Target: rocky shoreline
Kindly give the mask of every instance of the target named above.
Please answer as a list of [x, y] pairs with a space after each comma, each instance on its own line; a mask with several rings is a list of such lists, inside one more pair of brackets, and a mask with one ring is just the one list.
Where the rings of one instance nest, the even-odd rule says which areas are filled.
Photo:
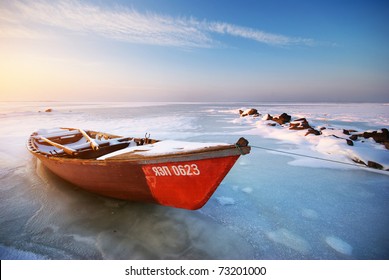
[[[283, 114], [273, 116], [267, 113], [263, 114], [259, 113], [257, 109], [253, 108], [244, 110], [239, 110], [240, 117], [248, 117], [257, 118], [263, 121], [267, 126], [276, 127], [281, 127], [285, 129], [292, 130], [307, 131], [303, 136], [313, 135], [319, 137], [323, 136], [323, 132], [326, 131], [324, 137], [335, 137], [333, 138], [344, 140], [347, 145], [353, 147], [356, 143], [360, 144], [366, 141], [373, 141], [382, 147], [382, 151], [389, 150], [389, 131], [386, 127], [379, 130], [369, 131], [360, 131], [349, 129], [320, 126], [316, 127], [312, 126], [306, 118], [294, 118], [290, 115], [286, 113], [281, 113]], [[375, 169], [389, 171], [389, 168], [385, 168], [384, 164], [372, 160], [368, 160], [356, 157], [350, 158], [355, 162]], [[335, 132], [339, 132], [340, 129], [341, 133], [335, 133]], [[333, 133], [329, 131], [335, 131]]]

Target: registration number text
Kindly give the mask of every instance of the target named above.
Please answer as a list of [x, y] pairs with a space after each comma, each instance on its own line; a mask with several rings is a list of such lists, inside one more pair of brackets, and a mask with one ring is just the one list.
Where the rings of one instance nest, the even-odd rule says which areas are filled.
[[183, 165], [179, 165], [161, 166], [156, 166], [152, 167], [152, 171], [154, 172], [155, 176], [196, 176], [200, 175], [200, 170], [196, 164], [187, 164]]

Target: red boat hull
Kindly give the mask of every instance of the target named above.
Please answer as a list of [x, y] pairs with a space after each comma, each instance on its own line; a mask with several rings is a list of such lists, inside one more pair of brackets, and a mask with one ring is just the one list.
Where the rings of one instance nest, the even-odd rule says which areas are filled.
[[187, 158], [171, 158], [167, 161], [158, 159], [139, 161], [112, 160], [108, 161], [102, 160], [84, 160], [49, 157], [39, 154], [35, 154], [45, 166], [58, 176], [86, 190], [106, 196], [125, 200], [147, 202], [168, 206], [193, 210], [200, 208], [206, 203], [237, 160], [241, 154], [224, 152], [215, 152], [214, 157], [194, 156]]
[[[206, 203], [240, 156], [250, 152], [247, 139], [241, 138], [234, 144], [195, 144], [165, 142], [147, 138], [135, 138], [125, 137], [94, 131], [69, 128], [60, 128], [36, 131], [30, 136], [27, 147], [47, 168], [60, 177], [84, 189], [101, 195], [125, 200], [145, 202], [186, 209], [198, 209]], [[131, 148], [125, 149], [131, 144]]]

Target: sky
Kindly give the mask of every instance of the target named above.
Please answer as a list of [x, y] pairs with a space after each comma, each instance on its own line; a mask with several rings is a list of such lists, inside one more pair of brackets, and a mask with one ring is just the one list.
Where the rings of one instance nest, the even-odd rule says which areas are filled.
[[319, 1], [315, 0], [230, 0], [151, 0], [105, 1], [101, 0], [75, 1], [36, 1], [0, 0], [0, 101], [230, 101], [341, 102], [389, 102], [389, 5], [386, 1], [334, 0]]

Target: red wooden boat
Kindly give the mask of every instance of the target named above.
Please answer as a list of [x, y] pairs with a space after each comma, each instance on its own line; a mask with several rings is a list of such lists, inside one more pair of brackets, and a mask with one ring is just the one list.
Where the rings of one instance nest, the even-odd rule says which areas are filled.
[[35, 131], [30, 137], [27, 144], [28, 150], [42, 162], [47, 168], [60, 177], [86, 190], [102, 195], [125, 200], [155, 203], [162, 205], [193, 210], [200, 208], [206, 203], [240, 156], [250, 152], [247, 139], [241, 138], [236, 144], [198, 143], [175, 141], [159, 141], [154, 139], [122, 137], [106, 133], [69, 128]]

